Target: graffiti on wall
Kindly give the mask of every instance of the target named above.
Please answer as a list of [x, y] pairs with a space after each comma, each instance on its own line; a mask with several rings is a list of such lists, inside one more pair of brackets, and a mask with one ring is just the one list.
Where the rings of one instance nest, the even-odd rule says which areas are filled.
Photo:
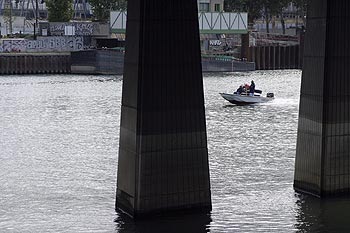
[[76, 32], [80, 34], [77, 35], [92, 35], [94, 31], [94, 25], [90, 23], [82, 24], [84, 23], [77, 23], [75, 26], [74, 24]]
[[84, 42], [83, 37], [46, 37], [42, 38], [38, 38], [37, 40], [3, 40], [0, 44], [0, 52], [8, 52], [6, 53], [13, 52], [48, 52], [79, 51], [84, 49]]
[[41, 38], [37, 40], [29, 40], [27, 44], [27, 52], [46, 51], [77, 51], [82, 50], [84, 49], [83, 42], [83, 38], [81, 37], [48, 37], [46, 38]]
[[65, 35], [65, 30], [66, 26], [69, 26], [74, 27], [75, 31], [75, 35], [80, 36], [86, 36], [93, 35], [94, 33], [96, 24], [92, 23], [52, 23], [51, 22], [49, 31], [52, 36], [57, 35], [57, 36], [64, 35]]
[[26, 41], [24, 40], [4, 40], [1, 46], [3, 52], [24, 52], [26, 49]]

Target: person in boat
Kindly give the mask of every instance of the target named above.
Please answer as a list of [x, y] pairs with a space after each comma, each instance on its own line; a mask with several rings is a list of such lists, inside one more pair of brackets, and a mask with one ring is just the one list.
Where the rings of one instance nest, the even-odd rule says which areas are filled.
[[243, 87], [243, 92], [241, 92], [245, 95], [248, 95], [250, 87], [249, 84], [245, 83]]
[[244, 88], [243, 85], [239, 85], [241, 86], [237, 89], [236, 93], [239, 95], [243, 92], [244, 92]]
[[255, 84], [253, 80], [252, 79], [249, 91], [249, 95], [252, 96], [254, 96], [255, 88]]

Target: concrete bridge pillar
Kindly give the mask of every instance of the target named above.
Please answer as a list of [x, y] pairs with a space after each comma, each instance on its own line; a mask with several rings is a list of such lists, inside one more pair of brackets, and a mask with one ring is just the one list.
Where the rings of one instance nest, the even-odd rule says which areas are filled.
[[311, 0], [309, 3], [304, 55], [304, 64], [302, 78], [299, 119], [295, 168], [294, 186], [296, 190], [312, 194], [320, 197], [350, 194], [350, 40], [350, 16], [350, 0]]
[[117, 191], [116, 207], [126, 212], [133, 217], [141, 217], [155, 213], [160, 213], [186, 210], [207, 211], [211, 209], [211, 200], [204, 101], [197, 8], [197, 0], [129, 0], [128, 7], [127, 38], [123, 84], [119, 155], [118, 164]]

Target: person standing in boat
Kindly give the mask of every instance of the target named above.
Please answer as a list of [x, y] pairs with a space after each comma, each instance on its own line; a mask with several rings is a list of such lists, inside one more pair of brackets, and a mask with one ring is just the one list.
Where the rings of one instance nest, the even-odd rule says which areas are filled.
[[249, 89], [249, 93], [251, 93], [248, 95], [253, 96], [254, 96], [255, 88], [255, 84], [253, 80], [252, 79], [251, 84]]

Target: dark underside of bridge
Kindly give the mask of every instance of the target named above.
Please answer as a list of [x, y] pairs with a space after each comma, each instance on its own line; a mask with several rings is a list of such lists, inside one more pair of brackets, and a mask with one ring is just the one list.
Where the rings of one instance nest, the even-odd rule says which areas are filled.
[[208, 159], [203, 87], [200, 52], [197, 0], [128, 0], [127, 39], [123, 85], [117, 189], [117, 196], [116, 207], [126, 212], [133, 217], [140, 217], [177, 211], [206, 211], [211, 210], [211, 198]]
[[350, 1], [346, 0], [309, 0], [303, 72], [302, 80], [297, 145], [294, 186], [296, 190], [312, 194], [320, 197], [346, 195], [350, 195], [350, 67]]

